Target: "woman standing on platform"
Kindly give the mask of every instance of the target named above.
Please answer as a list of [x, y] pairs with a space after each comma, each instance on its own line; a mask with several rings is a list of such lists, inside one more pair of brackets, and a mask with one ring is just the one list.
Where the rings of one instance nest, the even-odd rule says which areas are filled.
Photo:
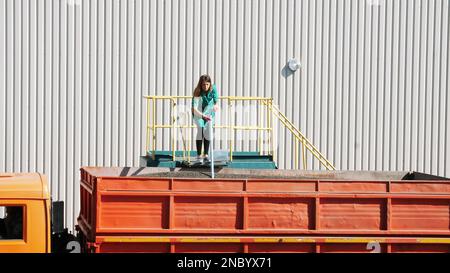
[[[211, 135], [214, 132], [210, 132], [210, 122], [214, 125], [215, 112], [218, 110], [217, 101], [218, 103], [218, 93], [215, 84], [212, 84], [211, 77], [208, 75], [202, 75], [199, 80], [197, 85], [193, 92], [192, 107], [192, 111], [194, 122], [197, 127], [196, 141], [197, 157], [198, 161], [208, 161], [209, 159], [208, 155], [210, 143]], [[202, 143], [204, 143], [204, 153], [202, 156]]]

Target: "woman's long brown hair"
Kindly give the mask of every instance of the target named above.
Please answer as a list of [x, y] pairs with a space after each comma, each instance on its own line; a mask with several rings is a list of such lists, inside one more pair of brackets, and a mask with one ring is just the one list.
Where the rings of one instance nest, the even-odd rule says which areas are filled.
[[202, 89], [202, 83], [205, 82], [209, 82], [210, 84], [209, 92], [210, 91], [212, 90], [212, 86], [211, 77], [208, 75], [202, 75], [200, 78], [196, 87], [194, 90], [193, 96], [195, 97], [199, 97], [201, 93]]

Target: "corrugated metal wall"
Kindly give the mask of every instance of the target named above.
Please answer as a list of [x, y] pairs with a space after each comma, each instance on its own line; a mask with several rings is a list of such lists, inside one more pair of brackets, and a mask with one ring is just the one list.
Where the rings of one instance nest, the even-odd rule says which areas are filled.
[[[156, 1], [134, 0], [0, 0], [0, 171], [13, 172], [36, 171], [46, 173], [50, 178], [53, 199], [67, 201], [67, 226], [73, 227], [79, 207], [78, 186], [79, 166], [136, 166], [145, 146], [144, 94], [170, 95], [190, 95], [200, 73], [211, 73], [221, 95], [271, 96], [282, 110], [339, 169], [363, 170], [416, 170], [450, 177], [449, 44], [449, 0], [219, 0], [160, 0]], [[292, 168], [292, 138], [282, 129], [279, 136], [279, 167]], [[299, 59], [303, 67], [294, 73], [288, 73], [285, 62], [292, 57]], [[158, 148], [169, 147], [168, 135], [158, 132]]]

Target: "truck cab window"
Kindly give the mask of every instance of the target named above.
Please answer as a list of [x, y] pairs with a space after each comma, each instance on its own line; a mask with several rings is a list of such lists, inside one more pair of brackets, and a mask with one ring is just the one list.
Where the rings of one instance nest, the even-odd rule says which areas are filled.
[[19, 206], [0, 206], [0, 240], [11, 239], [23, 239], [23, 207]]

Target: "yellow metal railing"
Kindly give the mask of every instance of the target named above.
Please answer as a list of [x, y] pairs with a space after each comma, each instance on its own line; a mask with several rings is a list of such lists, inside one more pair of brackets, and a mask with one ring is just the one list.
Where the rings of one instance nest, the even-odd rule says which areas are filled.
[[292, 134], [296, 138], [295, 145], [295, 156], [294, 163], [297, 169], [298, 167], [298, 145], [301, 141], [302, 148], [303, 169], [307, 169], [307, 165], [306, 154], [305, 148], [312, 153], [315, 158], [318, 159], [321, 164], [328, 170], [335, 170], [335, 168], [331, 162], [325, 158], [325, 157], [301, 132], [279, 109], [279, 108], [275, 106], [272, 102], [268, 102], [267, 106], [271, 109], [271, 111], [285, 126]]
[[[295, 139], [295, 152], [294, 163], [296, 168], [299, 168], [298, 145], [300, 142], [302, 146], [302, 154], [303, 168], [307, 170], [306, 150], [310, 151], [315, 158], [328, 170], [334, 170], [335, 168], [283, 113], [274, 105], [272, 98], [258, 97], [230, 96], [223, 96], [218, 99], [227, 102], [228, 107], [226, 116], [230, 124], [220, 125], [215, 125], [214, 128], [227, 130], [229, 145], [229, 150], [230, 160], [233, 159], [234, 146], [235, 142], [234, 135], [237, 130], [257, 130], [257, 144], [258, 150], [261, 155], [265, 154], [272, 155], [274, 161], [276, 161], [274, 134], [274, 123], [273, 116], [277, 117], [287, 129], [291, 132]], [[178, 117], [175, 114], [175, 108], [178, 104], [178, 100], [191, 100], [193, 96], [144, 96], [147, 102], [146, 153], [152, 151], [152, 158], [155, 159], [156, 145], [156, 130], [161, 128], [164, 129], [171, 129], [172, 134], [171, 151], [175, 160], [177, 147], [176, 129], [187, 130], [187, 144], [183, 140], [183, 160], [190, 161], [190, 156], [192, 149], [192, 129], [196, 127], [192, 122], [192, 118], [188, 118], [188, 125], [183, 125], [177, 124]], [[247, 101], [253, 101], [257, 103], [258, 122], [256, 126], [242, 126], [234, 124], [235, 118], [231, 109], [236, 102], [244, 102]], [[164, 101], [168, 100], [171, 104], [170, 124], [157, 124], [156, 119], [156, 104], [158, 100]], [[267, 132], [268, 137], [264, 142], [264, 132]], [[269, 149], [265, 150], [263, 143], [267, 143]], [[190, 101], [188, 104], [190, 110]]]

